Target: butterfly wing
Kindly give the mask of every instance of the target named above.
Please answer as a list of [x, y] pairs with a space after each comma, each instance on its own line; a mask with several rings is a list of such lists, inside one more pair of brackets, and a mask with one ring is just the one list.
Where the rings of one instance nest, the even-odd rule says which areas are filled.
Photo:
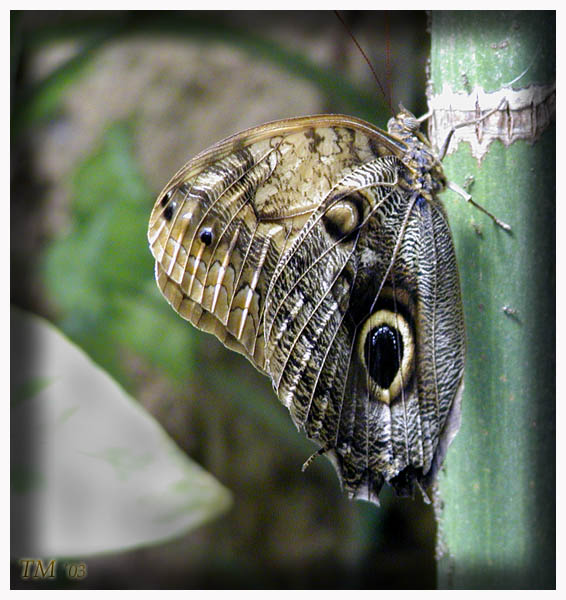
[[[344, 174], [380, 155], [391, 154], [396, 142], [364, 121], [340, 115], [322, 115], [280, 121], [242, 132], [217, 144], [194, 158], [175, 175], [159, 196], [151, 215], [148, 234], [151, 252], [156, 260], [156, 275], [159, 287], [175, 310], [197, 327], [213, 333], [229, 347], [246, 355], [260, 370], [264, 370], [263, 306], [276, 264], [301, 231], [308, 218]], [[215, 237], [208, 246], [198, 237], [208, 233]]]
[[398, 186], [405, 144], [360, 120], [339, 115], [324, 115], [277, 122], [238, 134], [203, 152], [178, 172], [160, 195], [151, 216], [148, 235], [160, 289], [176, 311], [199, 328], [213, 333], [227, 346], [245, 355], [256, 367], [270, 376], [280, 401], [288, 407], [294, 423], [323, 448], [336, 467], [344, 488], [350, 495], [376, 501], [383, 482], [388, 480], [400, 493], [412, 492], [412, 485], [434, 471], [435, 455], [439, 458], [439, 441], [460, 384], [463, 361], [463, 327], [461, 314], [446, 318], [446, 305], [452, 311], [459, 289], [452, 242], [441, 204], [425, 201]]
[[459, 426], [460, 404], [465, 353], [465, 337], [457, 267], [451, 234], [442, 205], [396, 190], [360, 236], [357, 249], [363, 259], [358, 268], [348, 307], [348, 317], [353, 317], [345, 336], [351, 343], [348, 377], [344, 394], [350, 397], [343, 404], [337, 441], [330, 455], [343, 479], [343, 487], [356, 497], [375, 501], [385, 480], [401, 495], [411, 495], [415, 482], [426, 489], [442, 463], [447, 447]]

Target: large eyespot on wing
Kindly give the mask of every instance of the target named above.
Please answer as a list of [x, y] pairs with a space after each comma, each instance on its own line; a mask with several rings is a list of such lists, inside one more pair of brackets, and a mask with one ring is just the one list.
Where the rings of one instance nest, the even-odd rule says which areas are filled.
[[265, 370], [264, 309], [271, 280], [285, 251], [299, 234], [309, 217], [321, 203], [335, 183], [360, 165], [398, 149], [388, 135], [359, 120], [348, 117], [323, 115], [277, 122], [239, 134], [214, 146], [191, 161], [176, 174], [158, 198], [151, 215], [148, 233], [151, 251], [156, 261], [156, 278], [161, 291], [176, 311], [199, 328], [212, 332], [225, 344], [247, 356], [258, 368]]
[[415, 483], [425, 488], [436, 474], [458, 423], [465, 345], [458, 276], [450, 231], [441, 205], [433, 200], [428, 202], [394, 190], [356, 240], [356, 249], [335, 292], [345, 289], [339, 323], [331, 339], [324, 339], [324, 357], [318, 359], [320, 367], [308, 384], [312, 390], [304, 425], [307, 435], [320, 443], [335, 466], [345, 491], [352, 497], [376, 502], [383, 483], [388, 482], [401, 495], [412, 495]]
[[[398, 159], [390, 156], [376, 159], [355, 168], [336, 183], [294, 238], [281, 258], [273, 274], [267, 296], [265, 316], [265, 333], [268, 344], [267, 358], [269, 371], [280, 400], [290, 409], [292, 418], [300, 428], [304, 425], [312, 393], [309, 372], [317, 370], [347, 310], [352, 281], [356, 269], [358, 239], [368, 227], [374, 227], [378, 209], [386, 202], [397, 181]], [[311, 438], [314, 432], [306, 431]]]
[[[407, 214], [407, 202], [396, 190], [398, 159], [388, 156], [358, 167], [336, 185], [310, 217], [282, 257], [273, 276], [265, 313], [265, 330], [267, 367], [280, 400], [288, 407], [295, 424], [336, 458], [335, 464], [346, 491], [357, 494], [368, 471], [366, 426], [370, 391], [367, 378], [356, 352], [358, 336], [357, 330], [372, 312], [370, 305], [379, 294], [376, 287], [385, 280], [399, 230], [398, 213]], [[371, 497], [375, 502], [385, 474], [391, 474], [392, 451], [382, 451], [369, 473], [375, 476]]]
[[[435, 476], [458, 425], [465, 353], [465, 337], [457, 267], [451, 233], [441, 204], [433, 199], [429, 201], [418, 198], [409, 206], [409, 214], [396, 254], [392, 259], [387, 281], [372, 307], [372, 312], [359, 330], [358, 357], [366, 370], [369, 390], [365, 433], [372, 442], [368, 444], [367, 481], [361, 480], [359, 489], [364, 490], [381, 474], [400, 495], [412, 495], [415, 483], [425, 488]], [[365, 420], [358, 416], [356, 427]]]

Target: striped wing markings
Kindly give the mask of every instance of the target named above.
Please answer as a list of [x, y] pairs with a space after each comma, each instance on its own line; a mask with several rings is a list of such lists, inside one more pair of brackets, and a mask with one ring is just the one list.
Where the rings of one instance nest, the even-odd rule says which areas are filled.
[[[355, 252], [357, 244], [353, 244], [352, 250], [344, 261], [343, 268], [336, 273], [332, 282], [330, 282], [324, 294], [312, 311], [311, 314], [302, 326], [295, 338], [279, 376], [276, 386], [278, 388], [287, 367], [288, 362], [299, 339], [303, 333], [313, 315], [317, 312], [341, 274], [344, 267], [348, 263]], [[311, 393], [305, 417], [302, 421], [301, 425], [305, 426], [309, 416], [315, 391], [317, 388], [319, 379], [326, 362], [329, 353], [331, 349], [346, 313], [344, 312], [341, 317], [338, 325], [335, 329], [332, 335], [332, 339], [327, 349], [318, 369], [314, 384], [311, 389]], [[308, 271], [315, 268], [318, 261], [323, 260], [327, 253], [331, 252], [341, 241], [337, 241], [312, 263], [308, 268], [294, 283], [292, 287], [281, 301], [277, 309], [276, 314], [279, 312], [286, 299], [299, 284], [301, 279], [308, 275]], [[292, 395], [300, 378], [306, 367], [310, 356], [303, 357], [301, 369], [295, 375], [293, 379], [289, 384], [291, 396], [289, 399], [281, 398], [282, 402], [290, 408]], [[356, 336], [354, 335], [349, 353], [347, 373], [342, 390], [342, 396], [340, 402], [340, 407], [343, 406], [345, 390], [345, 382], [348, 378], [353, 354], [355, 346]], [[379, 208], [383, 203], [387, 201], [392, 192], [389, 192], [385, 197], [379, 200], [368, 215], [360, 225], [359, 232], [367, 222]], [[370, 418], [366, 418], [366, 466], [369, 467], [369, 434], [367, 430]], [[381, 181], [373, 182], [364, 187], [372, 187], [378, 185], [386, 186], [389, 185], [392, 189], [396, 184], [396, 179], [390, 183]], [[336, 437], [334, 446], [336, 446], [340, 432], [340, 427], [342, 416], [342, 411], [340, 410], [338, 422], [336, 428]], [[310, 227], [313, 228], [321, 217], [320, 210]], [[321, 327], [324, 328], [333, 314], [329, 313], [328, 317]], [[298, 245], [293, 246], [292, 251], [295, 252], [302, 241]], [[368, 407], [365, 401], [362, 408], [367, 411]], [[359, 190], [363, 186], [355, 186], [350, 193], [355, 189]], [[369, 386], [366, 382], [366, 389], [369, 390]], [[337, 202], [342, 198], [340, 197], [334, 202]], [[322, 333], [322, 328], [319, 334], [319, 338]]]
[[[373, 181], [364, 185], [349, 185], [350, 181], [357, 181], [361, 170], [366, 170], [369, 164], [359, 166], [357, 170], [350, 173], [334, 186], [328, 194], [320, 203], [315, 212], [303, 229], [299, 238], [297, 238], [279, 265], [284, 265], [273, 274], [271, 289], [277, 284], [277, 280], [293, 256], [299, 249], [309, 234], [320, 221], [327, 209], [337, 203], [350, 193], [369, 187], [381, 186], [393, 188], [396, 184], [396, 177], [393, 182]], [[305, 277], [333, 250], [341, 243], [337, 240], [315, 259], [311, 265], [299, 276], [278, 304], [271, 320], [271, 327], [266, 339], [270, 339], [273, 324], [291, 294]], [[360, 231], [374, 214], [389, 197], [388, 193], [376, 203], [358, 227]], [[328, 207], [324, 205], [325, 199], [341, 186], [345, 186], [346, 190], [342, 195], [338, 195]], [[312, 312], [311, 317], [316, 312], [341, 273], [340, 270]], [[278, 380], [273, 380], [277, 391], [290, 354], [289, 352]], [[355, 243], [342, 268], [346, 265], [356, 249]], [[301, 328], [301, 334], [308, 322]], [[292, 348], [296, 345], [294, 341]]]
[[[249, 204], [252, 199], [250, 195], [246, 196], [250, 190], [247, 185], [242, 185], [242, 188], [235, 193], [231, 201], [235, 206], [243, 197], [244, 200], [237, 209], [225, 225], [215, 244], [214, 249], [212, 249], [210, 259], [206, 267], [206, 271], [202, 285], [202, 291], [200, 299], [196, 299], [198, 303], [202, 303], [206, 284], [209, 275], [210, 269], [213, 264], [218, 248], [228, 229], [240, 212]], [[278, 145], [268, 151], [254, 163], [250, 169], [244, 170], [238, 178], [223, 190], [217, 198], [213, 200], [204, 212], [194, 230], [190, 245], [190, 249], [193, 247], [197, 233], [213, 209], [223, 198], [231, 193], [235, 187], [242, 184], [252, 168], [256, 168], [268, 158], [278, 147]], [[198, 258], [199, 262], [205, 247], [204, 244], [200, 244]], [[229, 247], [233, 250], [236, 240], [233, 239]], [[194, 275], [197, 271], [197, 267], [195, 263]], [[191, 191], [194, 184], [194, 180], [191, 184]]]
[[[271, 297], [271, 292], [282, 273], [295, 253], [324, 215], [325, 211], [338, 202], [349, 193], [370, 187], [380, 186], [394, 188], [397, 182], [397, 174], [394, 167], [398, 164], [394, 157], [384, 157], [359, 166], [353, 171], [349, 173], [331, 189], [327, 195], [319, 204], [312, 216], [307, 222], [289, 249], [284, 255], [273, 274], [267, 296]], [[349, 180], [355, 182], [360, 175], [378, 161], [381, 167], [386, 166], [382, 171], [395, 176], [393, 182], [373, 181], [365, 185], [353, 185], [348, 187]], [[271, 330], [278, 314], [291, 293], [306, 274], [307, 270], [297, 279], [295, 283], [281, 300], [275, 309], [269, 330], [266, 334], [265, 339], [271, 341]], [[348, 191], [342, 195], [338, 196], [330, 206], [324, 206], [325, 199], [333, 193], [338, 187], [343, 185]], [[360, 225], [360, 230], [374, 213], [388, 197], [380, 200]], [[309, 269], [312, 268], [335, 247], [331, 246], [320, 256], [314, 262]], [[272, 341], [277, 342], [277, 337]]]

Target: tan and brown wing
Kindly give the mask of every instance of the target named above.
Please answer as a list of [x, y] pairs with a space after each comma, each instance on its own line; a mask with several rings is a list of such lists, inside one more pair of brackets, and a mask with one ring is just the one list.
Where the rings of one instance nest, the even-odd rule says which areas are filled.
[[158, 198], [150, 218], [148, 235], [151, 251], [156, 261], [156, 277], [161, 291], [176, 311], [200, 329], [213, 333], [227, 346], [247, 356], [259, 370], [265, 371], [263, 316], [264, 304], [273, 273], [279, 260], [297, 236], [310, 216], [323, 202], [335, 185], [358, 166], [399, 149], [395, 140], [364, 121], [341, 115], [323, 115], [279, 121], [245, 131], [216, 144], [190, 161], [171, 179]]
[[441, 204], [432, 198], [426, 201], [399, 182], [406, 172], [406, 144], [362, 121], [339, 115], [324, 115], [272, 123], [226, 139], [195, 158], [179, 171], [159, 196], [151, 216], [148, 235], [160, 289], [175, 310], [199, 328], [213, 333], [227, 346], [242, 353], [271, 378], [280, 401], [288, 407], [294, 423], [321, 446], [335, 464], [344, 488], [350, 495], [375, 501], [385, 480], [405, 494], [432, 469], [442, 432], [462, 378], [464, 344], [458, 278], [451, 237]]

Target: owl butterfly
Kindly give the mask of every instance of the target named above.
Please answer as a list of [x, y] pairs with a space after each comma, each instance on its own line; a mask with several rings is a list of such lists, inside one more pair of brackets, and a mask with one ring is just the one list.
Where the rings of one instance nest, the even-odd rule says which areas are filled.
[[234, 135], [202, 152], [178, 171], [158, 197], [150, 219], [148, 235], [158, 286], [174, 310], [197, 327], [213, 334], [228, 347], [244, 355], [271, 380], [279, 400], [287, 407], [296, 426], [315, 442], [335, 466], [343, 488], [350, 497], [376, 502], [385, 481], [400, 495], [412, 495], [416, 486], [424, 490], [438, 472], [449, 444], [458, 429], [465, 354], [465, 334], [458, 272], [452, 237], [443, 205], [436, 195], [447, 186], [441, 165], [419, 128], [420, 122], [404, 108], [389, 122], [387, 133], [360, 119], [342, 115], [319, 115], [272, 122]]

